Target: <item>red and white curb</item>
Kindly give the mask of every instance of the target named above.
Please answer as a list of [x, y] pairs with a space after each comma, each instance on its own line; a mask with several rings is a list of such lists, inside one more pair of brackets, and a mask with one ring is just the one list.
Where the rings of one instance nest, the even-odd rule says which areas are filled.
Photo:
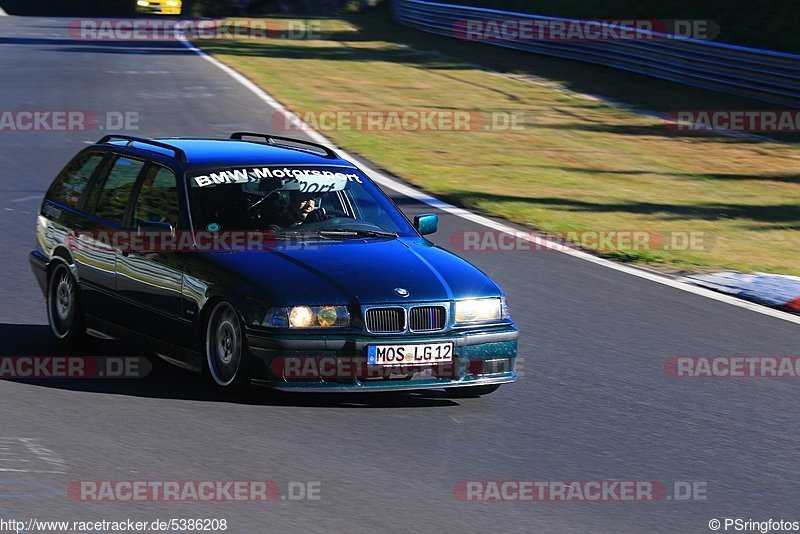
[[732, 272], [720, 272], [708, 274], [687, 276], [683, 278], [686, 282], [735, 296], [767, 306], [800, 314], [800, 277], [794, 276], [759, 273], [747, 274]]

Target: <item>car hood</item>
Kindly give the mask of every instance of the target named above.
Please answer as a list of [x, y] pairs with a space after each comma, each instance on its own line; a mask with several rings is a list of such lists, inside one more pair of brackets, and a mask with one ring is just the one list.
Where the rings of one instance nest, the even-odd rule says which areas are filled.
[[[246, 293], [257, 291], [260, 295], [241, 295], [251, 298], [263, 299], [271, 305], [377, 304], [412, 301], [439, 301], [471, 297], [498, 296], [502, 294], [500, 289], [489, 277], [463, 259], [420, 238], [376, 239], [369, 238], [338, 241], [317, 241], [301, 243], [279, 243], [267, 250], [208, 253], [206, 260], [214, 264], [215, 270], [224, 272], [229, 281]], [[409, 296], [404, 298], [395, 293], [397, 288], [407, 289]]]

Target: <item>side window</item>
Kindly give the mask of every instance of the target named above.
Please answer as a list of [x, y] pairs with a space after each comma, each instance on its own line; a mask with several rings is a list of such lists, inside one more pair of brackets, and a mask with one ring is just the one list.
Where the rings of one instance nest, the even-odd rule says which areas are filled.
[[177, 181], [174, 173], [168, 169], [153, 164], [149, 170], [140, 190], [134, 209], [133, 218], [133, 225], [136, 230], [144, 230], [153, 229], [158, 226], [152, 223], [160, 223], [169, 224], [173, 230], [178, 227], [179, 219], [179, 205], [177, 187]]
[[86, 211], [107, 220], [122, 225], [124, 218], [127, 204], [134, 185], [144, 165], [144, 162], [123, 157], [119, 157], [114, 163], [104, 180], [97, 181], [90, 194], [86, 207]]
[[47, 199], [60, 203], [73, 208], [77, 207], [84, 190], [93, 173], [104, 157], [102, 154], [85, 154], [72, 160], [56, 179], [48, 192]]

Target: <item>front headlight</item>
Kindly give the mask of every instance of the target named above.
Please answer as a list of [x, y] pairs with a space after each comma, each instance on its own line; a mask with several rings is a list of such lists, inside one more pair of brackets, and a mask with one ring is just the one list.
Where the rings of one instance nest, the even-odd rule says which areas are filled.
[[295, 328], [305, 328], [313, 326], [315, 315], [311, 308], [303, 306], [292, 307], [289, 313], [289, 326]]
[[496, 321], [507, 318], [508, 312], [503, 299], [499, 298], [485, 298], [481, 299], [475, 299], [459, 300], [455, 302], [455, 323], [471, 323]]
[[149, 6], [149, 2], [146, 0], [137, 0], [137, 5], [143, 7], [147, 7]]
[[291, 307], [271, 308], [262, 324], [264, 327], [279, 328], [318, 328], [345, 327], [350, 325], [350, 316], [346, 306], [297, 306]]
[[166, 5], [170, 7], [177, 7], [180, 5], [178, 1], [174, 0], [167, 0]]

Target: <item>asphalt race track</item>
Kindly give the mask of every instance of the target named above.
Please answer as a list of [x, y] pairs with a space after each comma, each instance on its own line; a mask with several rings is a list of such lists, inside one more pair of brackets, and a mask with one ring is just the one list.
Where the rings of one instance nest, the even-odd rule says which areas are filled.
[[[707, 532], [711, 518], [800, 520], [798, 379], [691, 380], [667, 376], [663, 365], [668, 356], [798, 356], [798, 325], [658, 284], [551, 251], [484, 252], [462, 254], [503, 285], [520, 332], [521, 379], [482, 399], [451, 399], [439, 394], [344, 396], [292, 396], [259, 391], [237, 400], [222, 399], [205, 389], [200, 379], [156, 361], [153, 373], [143, 380], [0, 381], [0, 518], [57, 520], [227, 518], [230, 533], [284, 531], [417, 531], [446, 530], [472, 532]], [[235, 130], [270, 131], [270, 110], [242, 85], [179, 43], [117, 43], [70, 40], [66, 19], [2, 17], [0, 23], [0, 108], [4, 110], [88, 110], [105, 119], [107, 112], [138, 112], [138, 136], [226, 136]], [[0, 251], [3, 269], [0, 287], [0, 356], [65, 354], [49, 338], [44, 301], [28, 265], [36, 212], [46, 186], [73, 153], [104, 134], [97, 129], [76, 132], [0, 131]], [[705, 500], [644, 502], [463, 502], [454, 496], [454, 486], [464, 480], [612, 480], [707, 482]], [[320, 482], [320, 500], [281, 499], [273, 502], [85, 503], [66, 496], [69, 482], [81, 480], [275, 480], [286, 495], [290, 483]], [[482, 227], [444, 212], [434, 241], [448, 248], [453, 233]], [[107, 340], [90, 353], [105, 356], [143, 354], [135, 348]], [[394, 197], [409, 216], [431, 210], [410, 198]]]

